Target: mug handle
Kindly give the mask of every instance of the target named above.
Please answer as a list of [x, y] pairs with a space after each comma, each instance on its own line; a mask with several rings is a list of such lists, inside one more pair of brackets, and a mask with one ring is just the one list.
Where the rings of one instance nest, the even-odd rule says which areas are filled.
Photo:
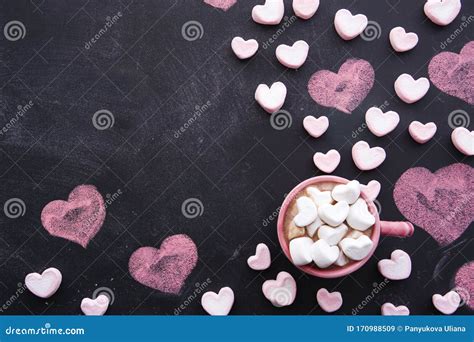
[[407, 221], [380, 221], [381, 234], [384, 235], [400, 237], [409, 237], [413, 234], [414, 230], [414, 227], [412, 223]]

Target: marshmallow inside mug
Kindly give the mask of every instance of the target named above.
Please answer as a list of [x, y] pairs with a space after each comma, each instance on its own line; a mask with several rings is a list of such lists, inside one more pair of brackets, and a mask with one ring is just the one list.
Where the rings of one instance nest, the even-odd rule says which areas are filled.
[[[286, 198], [281, 208], [278, 223], [278, 234], [280, 243], [284, 252], [290, 261], [305, 272], [319, 277], [332, 278], [346, 275], [360, 268], [372, 255], [378, 243], [380, 232], [380, 223], [377, 211], [373, 202], [367, 200], [363, 192], [356, 193], [356, 198], [346, 193], [343, 201], [340, 197], [341, 191], [338, 196], [339, 202], [329, 195], [337, 185], [350, 183], [346, 179], [334, 176], [319, 176], [307, 180], [295, 187]], [[365, 226], [359, 226], [360, 221], [358, 217], [349, 221], [359, 228], [355, 229], [346, 221], [350, 211], [354, 211], [360, 206], [369, 220]], [[313, 198], [318, 209], [318, 218], [306, 226], [301, 225], [307, 222], [305, 215], [310, 219], [311, 206], [304, 207], [304, 198]], [[347, 206], [345, 199], [352, 204]], [[352, 181], [355, 185], [359, 186], [358, 182]], [[329, 206], [321, 211], [322, 206]], [[342, 215], [337, 219], [338, 214]]]

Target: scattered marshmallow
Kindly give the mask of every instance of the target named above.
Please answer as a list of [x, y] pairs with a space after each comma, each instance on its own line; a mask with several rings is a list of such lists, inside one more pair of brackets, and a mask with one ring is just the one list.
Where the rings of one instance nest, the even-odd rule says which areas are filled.
[[336, 227], [332, 227], [325, 225], [321, 226], [318, 231], [318, 235], [319, 239], [321, 239], [325, 240], [328, 244], [332, 246], [337, 245], [344, 236], [345, 236], [349, 229], [346, 224], [341, 224], [340, 226]]
[[391, 259], [383, 259], [378, 262], [378, 268], [380, 273], [386, 278], [392, 280], [399, 280], [406, 279], [410, 276], [412, 267], [411, 258], [407, 253], [402, 250], [394, 250], [391, 254]]
[[366, 185], [361, 184], [361, 192], [365, 194], [365, 195], [369, 201], [374, 201], [378, 196], [380, 192], [381, 188], [381, 183], [376, 180], [372, 180]]
[[308, 187], [306, 190], [309, 195], [318, 207], [324, 204], [331, 204], [333, 203], [333, 199], [331, 195], [331, 191], [320, 191], [318, 188], [314, 187]]
[[316, 152], [313, 157], [313, 161], [316, 167], [320, 170], [326, 173], [331, 173], [336, 169], [340, 162], [341, 158], [340, 154], [337, 150], [331, 149], [326, 153]]
[[329, 121], [327, 117], [325, 116], [321, 116], [318, 118], [313, 117], [315, 116], [306, 116], [303, 121], [303, 125], [305, 129], [311, 136], [315, 138], [319, 138], [321, 135], [325, 133], [329, 126]]
[[381, 165], [386, 158], [386, 154], [385, 150], [381, 147], [375, 147], [371, 148], [367, 142], [363, 141], [360, 141], [353, 145], [352, 152], [352, 157], [355, 164], [360, 170], [365, 171], [374, 169]]
[[258, 42], [254, 39], [245, 40], [241, 37], [234, 37], [231, 43], [231, 47], [236, 56], [240, 59], [247, 59], [255, 55], [259, 47], [259, 46]]
[[437, 310], [444, 314], [448, 315], [452, 314], [457, 310], [461, 303], [461, 297], [457, 292], [452, 290], [445, 294], [444, 296], [439, 294], [433, 294], [432, 299], [433, 304]]
[[355, 203], [350, 206], [349, 213], [347, 217], [347, 222], [352, 228], [357, 230], [364, 231], [374, 225], [375, 221], [375, 217], [369, 212], [367, 203], [363, 198], [358, 198]]
[[459, 13], [461, 9], [461, 0], [427, 0], [424, 6], [424, 12], [427, 17], [434, 23], [441, 26], [445, 26], [449, 24], [456, 18]]
[[343, 302], [342, 296], [340, 292], [337, 291], [331, 292], [324, 288], [320, 288], [322, 289], [319, 289], [316, 295], [317, 301], [320, 307], [326, 312], [331, 313], [336, 311], [342, 306]]
[[326, 268], [333, 264], [337, 260], [339, 256], [339, 250], [338, 246], [331, 246], [324, 240], [320, 239], [313, 243], [310, 248], [312, 259], [316, 265], [320, 268]]
[[410, 50], [414, 48], [418, 43], [419, 39], [417, 34], [412, 32], [407, 33], [403, 27], [395, 27], [390, 31], [389, 38], [391, 44], [394, 50], [398, 52], [405, 52]]
[[356, 239], [350, 238], [344, 238], [339, 244], [342, 250], [347, 257], [353, 260], [359, 261], [363, 259], [368, 256], [372, 249], [373, 245], [373, 241], [366, 235], [362, 235]]
[[364, 31], [368, 24], [368, 20], [366, 16], [361, 14], [353, 15], [349, 10], [345, 9], [341, 9], [336, 12], [334, 21], [334, 25], [337, 32], [341, 38], [345, 40], [349, 40], [353, 39], [358, 36]]
[[291, 240], [289, 244], [290, 255], [292, 260], [292, 263], [297, 266], [301, 266], [306, 265], [312, 262], [311, 247], [313, 244], [313, 240], [308, 237], [300, 237]]
[[262, 291], [265, 297], [276, 307], [281, 307], [290, 305], [294, 302], [296, 295], [297, 289], [296, 282], [292, 276], [288, 273], [283, 271], [278, 274], [276, 280], [268, 280], [263, 283], [262, 287]]
[[384, 113], [382, 110], [377, 107], [371, 107], [366, 113], [365, 118], [368, 129], [372, 132], [375, 136], [380, 137], [384, 136], [391, 132], [396, 128], [400, 121], [399, 115], [394, 111], [388, 111]]
[[405, 306], [404, 305], [396, 306], [391, 303], [387, 302], [388, 303], [384, 303], [381, 307], [381, 314], [385, 316], [408, 316], [410, 313], [409, 309]]
[[333, 189], [331, 193], [333, 199], [339, 202], [344, 201], [349, 204], [353, 204], [359, 197], [361, 192], [360, 183], [356, 180], [352, 180], [345, 184], [336, 185]]
[[284, 103], [286, 98], [287, 90], [286, 86], [281, 82], [276, 82], [271, 85], [270, 89], [266, 84], [259, 84], [255, 92], [255, 99], [265, 111], [271, 114], [276, 111], [280, 110]]
[[424, 124], [418, 121], [412, 121], [409, 126], [408, 130], [410, 135], [417, 143], [422, 144], [423, 144], [429, 141], [435, 134], [437, 130], [437, 127], [435, 123], [431, 122]]
[[349, 206], [347, 202], [341, 201], [333, 205], [331, 204], [325, 204], [321, 205], [318, 209], [318, 214], [321, 220], [331, 226], [335, 227], [341, 225], [346, 219], [349, 212]]
[[302, 196], [297, 199], [296, 204], [298, 210], [298, 214], [294, 218], [294, 222], [296, 226], [300, 227], [304, 227], [310, 224], [315, 221], [318, 216], [318, 210], [314, 202], [310, 198], [305, 196]]
[[48, 268], [41, 273], [43, 274], [36, 273], [32, 273], [28, 274], [25, 278], [25, 284], [29, 291], [35, 295], [41, 298], [48, 298], [52, 296], [59, 288], [62, 281], [62, 274], [58, 269], [54, 268]]
[[470, 131], [464, 127], [458, 127], [453, 130], [451, 135], [451, 139], [454, 146], [462, 153], [468, 156], [474, 156], [474, 131]]
[[86, 298], [82, 299], [81, 304], [81, 309], [83, 313], [87, 316], [100, 316], [104, 315], [107, 310], [110, 303], [110, 300], [108, 296], [101, 293], [96, 299]]
[[311, 18], [316, 12], [319, 7], [320, 3], [320, 0], [293, 0], [292, 4], [293, 10], [296, 16], [302, 19], [306, 20]]
[[219, 292], [217, 295], [215, 292], [209, 291], [203, 294], [201, 298], [201, 304], [203, 308], [209, 315], [214, 316], [227, 316], [231, 310], [234, 302], [234, 294], [233, 290], [229, 287], [224, 287], [219, 290]]
[[269, 268], [271, 263], [271, 256], [270, 251], [268, 247], [265, 243], [259, 243], [256, 248], [256, 253], [248, 258], [247, 262], [250, 268], [254, 270], [259, 270], [257, 271], [265, 270]]
[[257, 5], [253, 7], [252, 12], [252, 19], [257, 23], [265, 25], [278, 25], [281, 21], [284, 15], [284, 4], [283, 0], [265, 0], [264, 5]]
[[276, 49], [276, 56], [279, 62], [283, 65], [289, 68], [294, 69], [298, 69], [303, 65], [307, 58], [309, 50], [309, 46], [304, 40], [300, 40], [295, 42], [292, 46], [290, 46], [283, 44], [279, 45]]
[[424, 77], [422, 77], [416, 80], [410, 75], [405, 73], [398, 77], [394, 84], [395, 91], [399, 98], [406, 103], [410, 104], [414, 103], [418, 101], [424, 97], [428, 91], [430, 87], [430, 83], [428, 79]]

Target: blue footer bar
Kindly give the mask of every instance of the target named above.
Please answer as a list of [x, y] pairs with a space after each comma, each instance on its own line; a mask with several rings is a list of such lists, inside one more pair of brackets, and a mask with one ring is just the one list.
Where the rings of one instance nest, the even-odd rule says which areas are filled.
[[86, 341], [90, 342], [121, 341], [170, 341], [177, 342], [184, 341], [205, 342], [219, 341], [259, 342], [268, 341], [274, 342], [285, 341], [351, 341], [403, 342], [412, 341], [439, 341], [474, 342], [474, 318], [470, 316], [407, 316], [403, 317], [371, 316], [238, 316], [220, 317], [198, 316], [112, 316], [96, 317], [74, 316], [1, 316], [0, 321], [0, 341]]

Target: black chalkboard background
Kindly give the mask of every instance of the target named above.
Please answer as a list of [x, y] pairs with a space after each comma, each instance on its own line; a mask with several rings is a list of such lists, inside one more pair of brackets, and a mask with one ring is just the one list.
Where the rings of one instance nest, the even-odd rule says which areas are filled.
[[[12, 198], [20, 198], [26, 205], [25, 215], [12, 219], [0, 214], [0, 302], [3, 314], [80, 314], [80, 299], [91, 296], [98, 287], [108, 287], [116, 297], [107, 314], [172, 314], [183, 303], [181, 314], [204, 314], [199, 297], [188, 301], [199, 285], [209, 281], [207, 289], [215, 291], [226, 285], [232, 287], [237, 297], [232, 314], [323, 314], [314, 297], [320, 287], [341, 291], [345, 300], [340, 314], [348, 314], [370, 294], [374, 284], [384, 280], [375, 267], [378, 259], [387, 257], [396, 247], [413, 254], [413, 273], [408, 280], [388, 283], [358, 314], [380, 314], [380, 305], [387, 301], [408, 306], [413, 314], [436, 314], [430, 296], [451, 290], [456, 269], [474, 257], [472, 225], [455, 243], [442, 248], [420, 227], [410, 239], [385, 238], [368, 264], [347, 278], [329, 280], [307, 277], [292, 266], [281, 252], [276, 237], [276, 220], [263, 221], [274, 214], [287, 192], [304, 179], [320, 174], [312, 163], [313, 153], [337, 148], [343, 159], [335, 174], [365, 183], [374, 178], [383, 183], [379, 199], [384, 220], [403, 220], [392, 199], [393, 184], [406, 169], [420, 165], [433, 171], [456, 162], [473, 163], [452, 147], [447, 117], [454, 110], [473, 111], [467, 103], [442, 93], [432, 86], [426, 97], [416, 104], [406, 105], [394, 95], [393, 82], [404, 71], [418, 77], [427, 76], [427, 62], [442, 49], [440, 45], [474, 12], [474, 2], [464, 0], [460, 16], [448, 27], [437, 27], [423, 15], [423, 0], [387, 0], [323, 1], [316, 15], [308, 21], [297, 20], [267, 48], [248, 61], [239, 61], [229, 48], [232, 37], [256, 38], [263, 45], [279, 28], [258, 25], [250, 19], [251, 8], [260, 1], [240, 1], [226, 12], [197, 1], [36, 1], [1, 1], [0, 25], [15, 20], [23, 22], [27, 35], [16, 42], [0, 37], [0, 117], [3, 126], [16, 114], [18, 105], [34, 104], [0, 139], [1, 204]], [[129, 276], [127, 264], [131, 253], [141, 246], [158, 246], [166, 236], [187, 233], [198, 245], [199, 261], [180, 296], [166, 295], [139, 284]], [[54, 199], [65, 199], [75, 186], [86, 183], [95, 185], [104, 196], [123, 192], [108, 208], [104, 226], [86, 249], [66, 240], [50, 236], [40, 223], [41, 208]], [[307, 93], [307, 81], [319, 69], [337, 70], [346, 59], [354, 57], [368, 60], [376, 71], [376, 82], [369, 95], [351, 115], [317, 105]], [[259, 83], [270, 84], [278, 79], [287, 85], [288, 94], [284, 109], [292, 114], [292, 127], [279, 131], [271, 127], [268, 115], [253, 101], [254, 91]], [[370, 42], [359, 38], [346, 43], [337, 36], [332, 24], [335, 12], [342, 7], [366, 15], [381, 26], [381, 37]], [[41, 300], [27, 291], [11, 301], [26, 274], [49, 267], [57, 267], [63, 274], [63, 285], [50, 300]], [[276, 309], [261, 294], [261, 284], [285, 269], [297, 279], [298, 293], [294, 305]], [[401, 114], [401, 121], [395, 132], [378, 139], [365, 129], [354, 139], [351, 133], [363, 124], [366, 109], [382, 105]], [[386, 148], [388, 159], [377, 170], [359, 173], [350, 157], [351, 146], [360, 139]], [[288, 70], [278, 63], [273, 53], [277, 45], [301, 39], [311, 44], [308, 61], [297, 71]], [[411, 53], [395, 54], [389, 45], [388, 32], [397, 25], [418, 33], [421, 41]], [[439, 126], [435, 140], [420, 146], [408, 136], [407, 127], [412, 120], [433, 121]], [[259, 242], [266, 242], [275, 258], [269, 271], [255, 272], [245, 264]], [[301, 126], [305, 115], [327, 115], [330, 119], [330, 130], [318, 140], [310, 138]], [[92, 115], [102, 108], [112, 112], [116, 123], [110, 129], [97, 130], [92, 123]], [[203, 214], [191, 220], [182, 215], [181, 205], [188, 198], [198, 198], [203, 204]], [[188, 42], [182, 35], [182, 26], [193, 19], [203, 27], [202, 38]], [[445, 48], [457, 52], [474, 37], [470, 25]], [[88, 49], [86, 43], [119, 11], [124, 15]], [[209, 108], [176, 139], [175, 132], [191, 118], [197, 107], [210, 102]], [[287, 17], [292, 16], [291, 1], [285, 1]], [[466, 305], [458, 310], [458, 314], [473, 314]]]

